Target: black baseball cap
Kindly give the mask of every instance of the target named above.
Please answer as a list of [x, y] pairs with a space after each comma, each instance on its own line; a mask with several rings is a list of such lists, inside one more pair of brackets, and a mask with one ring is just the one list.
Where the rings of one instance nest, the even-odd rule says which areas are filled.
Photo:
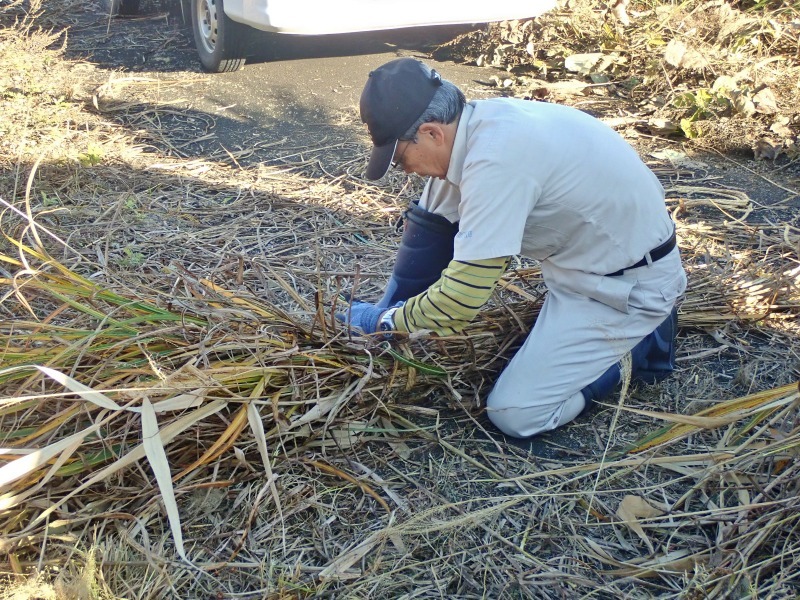
[[441, 76], [434, 70], [427, 71], [419, 60], [408, 58], [402, 58], [388, 62], [370, 73], [360, 99], [360, 113], [362, 121], [366, 124], [374, 145], [366, 171], [366, 178], [372, 180], [379, 179], [385, 175], [389, 168], [399, 139], [417, 120], [428, 107], [436, 91], [442, 84]]

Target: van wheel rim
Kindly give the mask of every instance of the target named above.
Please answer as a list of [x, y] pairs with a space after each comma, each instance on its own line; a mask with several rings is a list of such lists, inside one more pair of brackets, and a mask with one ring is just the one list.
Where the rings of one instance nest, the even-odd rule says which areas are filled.
[[197, 33], [199, 36], [199, 40], [205, 51], [210, 54], [214, 53], [217, 44], [218, 30], [218, 8], [216, 0], [201, 0], [196, 3], [197, 17]]

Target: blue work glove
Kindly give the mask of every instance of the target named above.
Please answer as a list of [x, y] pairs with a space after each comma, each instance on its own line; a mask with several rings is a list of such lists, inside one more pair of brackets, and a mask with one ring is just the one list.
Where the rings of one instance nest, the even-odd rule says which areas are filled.
[[[379, 307], [373, 304], [356, 300], [352, 300], [349, 308], [349, 312], [336, 313], [336, 319], [348, 325], [351, 329], [355, 328], [366, 334], [374, 334], [378, 329], [379, 321], [381, 317], [390, 307]], [[398, 302], [395, 307], [402, 306], [403, 302]], [[349, 324], [348, 321], [348, 313], [349, 315]]]

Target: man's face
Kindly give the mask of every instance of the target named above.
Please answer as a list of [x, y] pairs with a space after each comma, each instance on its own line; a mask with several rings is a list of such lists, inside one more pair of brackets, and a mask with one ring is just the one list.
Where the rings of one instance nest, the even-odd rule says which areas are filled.
[[407, 173], [415, 173], [424, 177], [430, 176], [443, 179], [446, 175], [449, 164], [451, 146], [447, 145], [443, 129], [438, 123], [427, 123], [420, 126], [416, 139], [399, 141], [394, 153], [393, 164]]

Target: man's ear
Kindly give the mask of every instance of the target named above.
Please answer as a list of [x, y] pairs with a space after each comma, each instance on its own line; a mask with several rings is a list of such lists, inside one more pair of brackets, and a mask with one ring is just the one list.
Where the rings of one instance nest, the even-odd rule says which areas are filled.
[[437, 145], [443, 144], [445, 140], [445, 133], [441, 124], [436, 122], [429, 122], [421, 125], [418, 130], [418, 134], [424, 136], [430, 136]]

